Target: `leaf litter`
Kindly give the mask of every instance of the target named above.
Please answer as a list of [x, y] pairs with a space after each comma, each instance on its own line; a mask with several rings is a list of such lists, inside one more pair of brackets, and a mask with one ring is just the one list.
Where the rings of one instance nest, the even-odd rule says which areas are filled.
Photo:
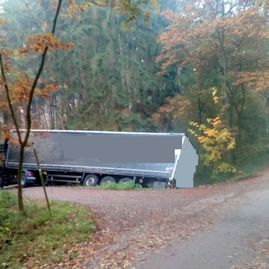
[[[255, 187], [263, 188], [261, 182], [266, 181], [266, 177], [261, 176], [250, 180], [215, 185], [183, 190], [151, 190], [129, 191], [115, 191], [70, 187], [48, 187], [48, 193], [51, 200], [69, 201], [87, 205], [95, 212], [95, 219], [97, 227], [95, 236], [92, 241], [79, 244], [73, 247], [76, 254], [75, 258], [70, 259], [70, 254], [73, 250], [66, 257], [65, 261], [60, 264], [50, 265], [43, 264], [35, 268], [50, 269], [70, 268], [85, 269], [117, 269], [132, 268], [135, 261], [145, 261], [151, 253], [159, 250], [175, 240], [188, 240], [196, 233], [209, 227], [222, 215], [240, 203], [240, 197], [248, 190]], [[41, 188], [29, 188], [24, 191], [27, 196], [38, 200], [42, 194]]]

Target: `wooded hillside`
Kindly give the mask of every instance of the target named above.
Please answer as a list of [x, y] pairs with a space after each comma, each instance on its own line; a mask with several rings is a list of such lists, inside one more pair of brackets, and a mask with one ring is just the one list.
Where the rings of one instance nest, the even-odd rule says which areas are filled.
[[[69, 45], [68, 50], [49, 54], [43, 73], [38, 83], [38, 90], [32, 106], [33, 116], [33, 127], [41, 128], [133, 131], [143, 131], [188, 132], [201, 156], [202, 174], [206, 175], [207, 169], [213, 180], [220, 175], [229, 176], [239, 174], [241, 166], [267, 154], [269, 126], [269, 50], [268, 5], [267, 1], [239, 0], [188, 0], [161, 0], [159, 4], [153, 5], [148, 11], [149, 17], [139, 17], [135, 22], [126, 23], [126, 16], [117, 14], [113, 10], [103, 7], [85, 5], [80, 8], [65, 6], [61, 13], [57, 27], [57, 36]], [[52, 1], [7, 0], [3, 2], [2, 12], [1, 41], [0, 46], [5, 49], [23, 48], [27, 46], [27, 37], [46, 31], [51, 22]], [[1, 94], [1, 129], [9, 125], [10, 116], [5, 103], [5, 96]], [[26, 70], [30, 75], [34, 72], [28, 59], [17, 63], [17, 67]], [[22, 101], [17, 107], [19, 113], [23, 114], [25, 109]], [[24, 124], [22, 115], [20, 124]], [[22, 88], [19, 83], [17, 90]]]

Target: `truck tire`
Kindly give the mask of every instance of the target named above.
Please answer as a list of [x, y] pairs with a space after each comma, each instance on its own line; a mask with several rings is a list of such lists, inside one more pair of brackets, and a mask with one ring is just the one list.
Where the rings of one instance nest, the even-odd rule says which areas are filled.
[[106, 176], [102, 178], [100, 182], [100, 186], [101, 185], [108, 183], [115, 183], [116, 182], [114, 177], [110, 176]]
[[119, 183], [125, 183], [134, 182], [134, 180], [130, 178], [126, 177], [122, 178], [119, 180]]
[[83, 185], [88, 187], [92, 186], [96, 186], [98, 182], [98, 180], [99, 180], [97, 175], [93, 174], [90, 174], [86, 176], [83, 181]]
[[26, 188], [27, 186], [27, 178], [25, 174], [26, 173], [22, 173], [21, 180], [21, 184], [22, 188]]

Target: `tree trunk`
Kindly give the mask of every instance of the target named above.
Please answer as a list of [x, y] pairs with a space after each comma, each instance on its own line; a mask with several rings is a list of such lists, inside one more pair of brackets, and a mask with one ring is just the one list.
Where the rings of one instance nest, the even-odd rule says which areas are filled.
[[22, 191], [22, 184], [21, 182], [23, 169], [24, 153], [24, 145], [20, 144], [19, 159], [19, 164], [17, 177], [18, 189], [18, 194], [17, 192], [18, 200], [18, 206], [20, 211], [23, 212], [24, 212], [24, 207]]

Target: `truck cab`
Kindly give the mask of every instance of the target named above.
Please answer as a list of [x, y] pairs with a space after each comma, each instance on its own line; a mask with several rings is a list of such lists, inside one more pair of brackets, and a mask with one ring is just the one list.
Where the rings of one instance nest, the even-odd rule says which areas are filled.
[[[4, 187], [4, 186], [13, 185], [17, 184], [17, 169], [11, 169], [6, 167], [6, 161], [8, 153], [8, 138], [7, 140], [6, 138], [4, 143], [0, 144], [0, 189]], [[35, 183], [36, 183], [37, 179], [34, 173], [33, 172], [26, 169], [23, 169], [22, 180], [21, 178], [22, 187], [26, 187]]]

